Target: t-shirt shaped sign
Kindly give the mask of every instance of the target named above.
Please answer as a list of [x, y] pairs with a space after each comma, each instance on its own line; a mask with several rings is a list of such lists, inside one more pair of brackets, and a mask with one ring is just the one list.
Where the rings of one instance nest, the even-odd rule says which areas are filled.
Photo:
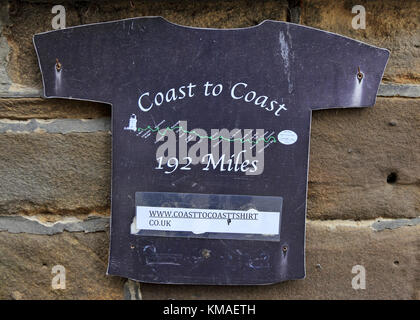
[[305, 277], [305, 223], [310, 126], [312, 110], [330, 108], [365, 107], [374, 105], [377, 92], [389, 55], [387, 50], [371, 46], [349, 38], [303, 26], [275, 21], [265, 21], [254, 27], [235, 29], [204, 29], [176, 25], [160, 17], [145, 17], [75, 27], [34, 35], [34, 42], [43, 78], [45, 96], [105, 102], [112, 105], [112, 196], [111, 239], [108, 273], [146, 282], [200, 284], [265, 284]]

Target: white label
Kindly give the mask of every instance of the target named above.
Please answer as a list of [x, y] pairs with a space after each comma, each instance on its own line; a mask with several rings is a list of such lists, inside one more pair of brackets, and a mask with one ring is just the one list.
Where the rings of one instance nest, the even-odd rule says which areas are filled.
[[208, 233], [231, 233], [252, 234], [279, 235], [280, 212], [264, 212], [251, 209], [247, 211], [210, 209], [157, 207], [141, 206], [136, 206], [136, 229], [141, 230], [172, 231], [177, 231], [192, 232], [196, 234]]

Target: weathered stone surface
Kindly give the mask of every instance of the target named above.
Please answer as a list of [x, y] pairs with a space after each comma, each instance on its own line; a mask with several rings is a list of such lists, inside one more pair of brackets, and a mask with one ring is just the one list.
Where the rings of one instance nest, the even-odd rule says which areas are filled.
[[[117, 1], [83, 2], [66, 1], [61, 3], [66, 9], [66, 27], [84, 24], [108, 21], [141, 16], [162, 16], [172, 22], [189, 26], [227, 28], [253, 26], [266, 19], [286, 20], [287, 14], [287, 0], [267, 0], [261, 1], [241, 0], [237, 1], [233, 0], [225, 1], [220, 0], [202, 1], [133, 1]], [[2, 43], [0, 41], [0, 59], [4, 54], [8, 59], [7, 72], [11, 82], [33, 88], [41, 88], [41, 78], [31, 37], [36, 33], [52, 30], [51, 21], [54, 16], [51, 12], [51, 7], [58, 3], [52, 0], [47, 2], [20, 2], [3, 10], [4, 14], [0, 16], [4, 20], [3, 33], [7, 40], [4, 44], [6, 49], [1, 50]]]
[[4, 99], [0, 99], [0, 118], [23, 120], [36, 118], [41, 119], [70, 118], [77, 118], [86, 119], [107, 117], [111, 117], [111, 107], [110, 105], [84, 101], [61, 99], [44, 99], [38, 98], [16, 99], [17, 98], [9, 99], [2, 98]]
[[110, 140], [110, 134], [105, 132], [89, 133], [52, 134], [42, 133], [10, 133], [0, 134], [0, 174], [1, 178], [0, 191], [0, 214], [4, 215], [17, 213], [30, 215], [40, 213], [68, 214], [70, 212], [108, 214], [110, 200], [110, 155], [111, 151]]
[[389, 217], [415, 217], [420, 215], [420, 100], [396, 98], [391, 99], [379, 98], [374, 108], [368, 108], [341, 110], [326, 110], [314, 112], [312, 123], [308, 200], [308, 214], [312, 218], [330, 219], [334, 218], [349, 219], [368, 219], [376, 216]]
[[[415, 279], [418, 275], [419, 261], [416, 257], [418, 250], [418, 239], [420, 235], [420, 226], [399, 228], [394, 230], [374, 231], [366, 223], [344, 222], [346, 221], [330, 222], [310, 221], [307, 225], [306, 258], [306, 279], [265, 286], [248, 286], [244, 287], [236, 286], [184, 286], [144, 284], [140, 285], [143, 299], [247, 299], [251, 300], [262, 299], [415, 299], [417, 292]], [[352, 279], [357, 274], [352, 274], [352, 267], [356, 265], [363, 265], [366, 271], [366, 289], [356, 290], [352, 288]]]
[[[14, 234], [6, 232], [0, 232], [0, 299], [123, 299], [123, 290], [124, 282], [122, 278], [106, 276], [109, 237], [106, 232], [88, 233], [63, 233], [52, 236], [24, 234]], [[65, 268], [66, 276], [66, 289], [52, 289], [51, 283], [54, 276], [51, 269], [56, 265], [61, 265]]]
[[[420, 7], [417, 0], [399, 1], [400, 0], [383, 1], [362, 0], [355, 2], [349, 1], [309, 0], [302, 0], [300, 22], [305, 25], [333, 32], [366, 42], [373, 45], [390, 49], [391, 55], [383, 79], [396, 82], [420, 83], [420, 52], [419, 48], [420, 42], [420, 27], [419, 23]], [[363, 5], [366, 10], [366, 29], [353, 29], [352, 20], [355, 15], [351, 12], [354, 5]]]
[[[419, 275], [418, 242], [420, 235], [420, 225], [401, 226], [392, 230], [375, 231], [372, 227], [373, 221], [358, 222], [346, 221], [308, 221], [307, 225], [306, 258], [307, 274], [306, 279], [265, 286], [192, 286], [141, 284], [105, 275], [109, 240], [106, 232], [83, 233], [79, 232], [66, 232], [53, 235], [14, 234], [0, 231], [0, 299], [123, 299], [215, 299], [413, 299], [418, 298], [416, 281]], [[51, 285], [52, 275], [51, 270], [54, 265], [63, 265], [66, 270], [66, 290], [52, 290]], [[354, 290], [351, 285], [353, 276], [352, 267], [356, 265], [362, 265], [366, 270], [366, 289]]]

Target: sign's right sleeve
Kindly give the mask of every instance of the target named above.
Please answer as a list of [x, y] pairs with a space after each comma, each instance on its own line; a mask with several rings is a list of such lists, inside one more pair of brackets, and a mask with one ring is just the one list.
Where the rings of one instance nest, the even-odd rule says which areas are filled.
[[300, 105], [314, 109], [319, 109], [374, 106], [378, 89], [390, 54], [387, 49], [380, 48], [336, 34], [311, 28], [294, 26], [300, 31], [294, 31], [299, 35], [293, 43], [294, 57], [294, 66], [297, 80], [296, 85], [303, 94], [298, 97]]

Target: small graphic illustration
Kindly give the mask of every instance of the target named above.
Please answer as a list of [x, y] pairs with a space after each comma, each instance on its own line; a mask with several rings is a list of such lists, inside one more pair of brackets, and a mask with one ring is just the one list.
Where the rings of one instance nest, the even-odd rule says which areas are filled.
[[129, 125], [128, 127], [124, 127], [124, 130], [137, 131], [137, 118], [135, 114], [132, 114], [130, 117], [129, 121]]
[[[268, 131], [261, 136], [254, 135], [250, 138], [245, 139], [248, 134], [243, 137], [233, 138], [233, 136], [227, 137], [221, 135], [211, 136], [199, 134], [194, 130], [188, 130], [180, 125], [178, 125], [180, 121], [171, 126], [161, 126], [166, 120], [161, 121], [159, 124], [152, 126], [149, 125], [144, 128], [140, 127], [137, 127], [137, 118], [135, 114], [132, 114], [129, 119], [129, 123], [128, 127], [124, 127], [124, 130], [136, 132], [139, 136], [141, 133], [143, 138], [149, 137], [151, 133], [156, 133], [162, 136], [166, 135], [167, 131], [181, 132], [190, 135], [189, 140], [193, 134], [194, 135], [201, 139], [207, 139], [213, 141], [215, 140], [221, 142], [221, 141], [234, 142], [239, 141], [243, 143], [248, 141], [252, 146], [256, 146], [260, 142], [270, 145], [270, 144], [279, 142], [284, 145], [292, 145], [298, 140], [298, 136], [293, 130], [284, 130], [279, 132], [276, 139], [274, 131], [267, 136]], [[240, 133], [239, 129], [236, 133]], [[160, 140], [159, 138], [156, 142]]]

